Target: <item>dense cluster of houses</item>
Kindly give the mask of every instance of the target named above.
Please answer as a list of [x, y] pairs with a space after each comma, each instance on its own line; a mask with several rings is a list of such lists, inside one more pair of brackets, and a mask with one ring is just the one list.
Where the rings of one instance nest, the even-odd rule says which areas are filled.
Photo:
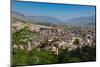
[[[91, 46], [96, 45], [95, 36], [95, 32], [91, 32], [87, 31], [87, 32], [82, 31], [80, 33], [80, 29], [78, 33], [78, 28], [76, 31], [71, 29], [71, 31], [66, 29], [60, 28], [49, 28], [51, 29], [47, 28], [40, 28], [40, 32], [39, 30], [41, 38], [47, 39], [50, 44], [49, 48], [47, 49], [51, 48], [51, 51], [57, 52], [56, 53], [58, 56], [59, 49], [64, 49], [68, 48], [69, 51], [73, 49], [76, 49], [77, 47], [81, 47], [80, 48], [86, 45]], [[78, 41], [78, 43], [74, 43], [77, 39]], [[83, 34], [82, 32], [83, 32], [85, 33]], [[55, 42], [52, 42], [53, 41]]]
[[[48, 50], [53, 51], [57, 56], [59, 53], [59, 49], [64, 49], [68, 48], [69, 51], [78, 48], [76, 47], [80, 47], [80, 48], [86, 45], [90, 46], [95, 45], [96, 45], [96, 38], [95, 29], [91, 28], [74, 27], [66, 28], [63, 26], [59, 26], [59, 25], [54, 27], [52, 26], [46, 26], [35, 24], [27, 23], [23, 23], [19, 21], [18, 21], [12, 24], [12, 32], [16, 32], [22, 28], [24, 28], [26, 25], [29, 31], [30, 30], [31, 32], [35, 32], [37, 33], [33, 33], [32, 37], [30, 38], [33, 40], [29, 41], [28, 40], [27, 47], [27, 48], [29, 51], [36, 48], [38, 50], [45, 49], [43, 50]], [[15, 43], [13, 46], [14, 48], [18, 48], [18, 47]], [[22, 44], [21, 46], [20, 44], [20, 48], [23, 49], [25, 49]], [[45, 45], [45, 46], [41, 48], [38, 46], [42, 46]]]

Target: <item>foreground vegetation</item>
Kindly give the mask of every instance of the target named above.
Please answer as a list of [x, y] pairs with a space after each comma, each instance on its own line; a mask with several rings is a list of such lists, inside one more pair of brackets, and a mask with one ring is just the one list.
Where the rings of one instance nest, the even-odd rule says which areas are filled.
[[56, 55], [49, 51], [42, 50], [40, 51], [34, 50], [30, 51], [30, 52], [26, 50], [16, 49], [14, 47], [13, 52], [13, 57], [12, 55], [13, 58], [12, 59], [13, 65], [27, 65], [31, 64], [29, 65], [36, 64], [48, 64], [63, 63], [67, 63], [78, 62], [82, 62], [95, 61], [96, 59], [96, 52], [95, 54], [96, 50], [96, 47], [95, 46], [91, 47], [87, 46], [83, 46], [85, 47], [80, 48], [82, 49], [78, 48], [75, 50], [69, 51], [66, 49], [62, 50], [64, 49], [61, 49], [59, 55]]

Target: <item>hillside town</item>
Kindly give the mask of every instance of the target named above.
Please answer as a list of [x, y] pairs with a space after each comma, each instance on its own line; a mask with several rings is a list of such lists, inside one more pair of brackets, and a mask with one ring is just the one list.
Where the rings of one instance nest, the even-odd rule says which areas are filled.
[[12, 33], [20, 32], [20, 33], [17, 37], [16, 35], [17, 39], [19, 36], [19, 39], [15, 42], [13, 38], [12, 40], [12, 44], [13, 48], [19, 48], [23, 50], [24, 49], [28, 49], [26, 50], [30, 51], [34, 49], [38, 50], [39, 52], [41, 49], [45, 50], [55, 52], [53, 53], [57, 55], [59, 54], [59, 50], [61, 49], [65, 49], [68, 48], [68, 51], [76, 49], [78, 47], [80, 48], [87, 45], [90, 46], [95, 46], [96, 44], [96, 34], [95, 27], [81, 27], [77, 26], [59, 25], [42, 25], [33, 23], [29, 23], [22, 21], [21, 21], [17, 19], [13, 18], [12, 21], [12, 27], [11, 29]]

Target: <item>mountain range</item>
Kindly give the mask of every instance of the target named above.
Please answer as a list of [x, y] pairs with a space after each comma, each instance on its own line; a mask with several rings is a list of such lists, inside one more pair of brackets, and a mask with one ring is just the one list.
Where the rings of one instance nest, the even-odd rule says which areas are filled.
[[57, 18], [53, 17], [45, 16], [26, 16], [23, 14], [16, 12], [12, 12], [12, 17], [16, 17], [15, 18], [23, 20], [27, 22], [38, 23], [47, 23], [56, 24], [60, 24], [62, 21]]
[[38, 23], [43, 23], [56, 24], [63, 24], [76, 25], [95, 25], [96, 21], [95, 23], [95, 16], [81, 17], [77, 18], [73, 18], [65, 21], [61, 21], [60, 19], [54, 17], [44, 16], [27, 16], [21, 13], [14, 11], [12, 11], [12, 17], [23, 20], [27, 22]]
[[94, 21], [96, 20], [95, 17], [96, 16], [87, 16], [89, 17], [84, 17], [74, 18], [66, 21], [68, 24], [73, 25], [95, 25], [96, 22]]

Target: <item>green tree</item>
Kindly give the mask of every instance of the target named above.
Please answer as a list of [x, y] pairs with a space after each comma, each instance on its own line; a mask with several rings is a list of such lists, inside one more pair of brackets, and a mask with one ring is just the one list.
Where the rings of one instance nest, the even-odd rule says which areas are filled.
[[28, 56], [28, 51], [26, 50], [16, 49], [14, 48], [12, 52], [12, 65], [27, 65], [27, 62], [28, 58], [27, 60]]
[[78, 45], [80, 44], [79, 39], [75, 39], [75, 42], [74, 40], [73, 44]]
[[29, 55], [28, 59], [28, 61], [29, 59], [28, 64], [47, 64], [56, 63], [57, 61], [56, 57], [52, 52], [43, 50], [39, 51], [33, 50], [29, 53], [28, 57]]

